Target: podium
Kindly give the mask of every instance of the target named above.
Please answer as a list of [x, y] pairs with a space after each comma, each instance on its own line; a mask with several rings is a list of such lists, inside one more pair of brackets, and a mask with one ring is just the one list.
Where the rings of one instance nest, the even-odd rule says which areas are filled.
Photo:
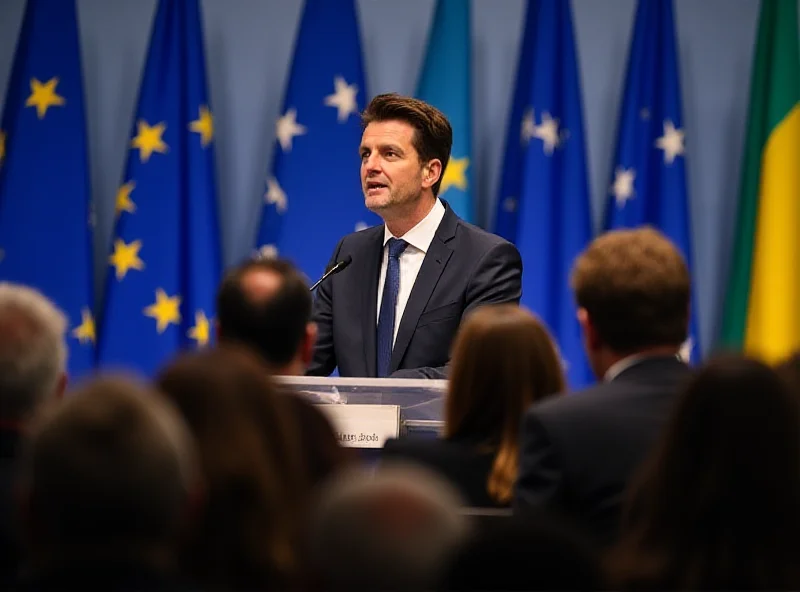
[[447, 380], [374, 378], [309, 377], [280, 376], [274, 378], [283, 388], [305, 398], [320, 408], [330, 420], [341, 444], [348, 447], [374, 449], [382, 448], [386, 439], [412, 435], [437, 437], [443, 429], [443, 405], [447, 387]]

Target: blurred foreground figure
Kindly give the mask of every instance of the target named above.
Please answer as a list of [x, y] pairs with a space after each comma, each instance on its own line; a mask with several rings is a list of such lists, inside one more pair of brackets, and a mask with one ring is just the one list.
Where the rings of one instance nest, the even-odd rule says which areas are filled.
[[23, 517], [31, 567], [21, 588], [27, 590], [180, 590], [177, 574], [178, 545], [191, 517], [198, 494], [199, 479], [193, 443], [185, 425], [170, 404], [147, 387], [118, 378], [100, 378], [91, 381], [59, 404], [45, 410], [32, 428], [30, 444], [22, 454], [20, 511]]
[[311, 560], [324, 590], [431, 590], [436, 584], [447, 559], [467, 533], [466, 519], [457, 510], [464, 503], [449, 484], [433, 473], [417, 466], [386, 465], [374, 474], [368, 471], [343, 472], [322, 491], [313, 519], [310, 533]]

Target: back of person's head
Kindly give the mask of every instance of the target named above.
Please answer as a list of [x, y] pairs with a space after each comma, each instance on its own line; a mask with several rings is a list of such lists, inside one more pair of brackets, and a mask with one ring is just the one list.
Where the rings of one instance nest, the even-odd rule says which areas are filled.
[[186, 571], [200, 586], [227, 589], [257, 589], [265, 586], [290, 587], [297, 571], [296, 532], [304, 508], [306, 483], [302, 457], [292, 416], [276, 391], [265, 367], [255, 354], [241, 347], [223, 346], [178, 356], [155, 379], [160, 388], [181, 412], [195, 437], [208, 491], [204, 514], [200, 517], [197, 535], [184, 560]]
[[588, 339], [590, 348], [603, 346], [619, 354], [633, 354], [649, 348], [670, 346], [677, 350], [687, 337], [689, 318], [690, 294], [690, 276], [686, 262], [677, 247], [658, 231], [649, 226], [634, 229], [610, 231], [596, 238], [576, 260], [572, 273], [571, 282], [584, 331], [590, 328]]
[[774, 370], [761, 362], [737, 356], [723, 356], [709, 361], [688, 383], [657, 446], [631, 485], [619, 547], [613, 552], [610, 564], [613, 576], [622, 587], [661, 586], [678, 589], [716, 589], [720, 587], [761, 589], [800, 588], [800, 539], [800, 410], [798, 401]]
[[67, 320], [63, 312], [53, 303], [37, 290], [24, 286], [0, 281], [0, 419], [13, 422], [23, 421], [31, 416], [44, 400], [61, 395], [66, 385], [66, 366], [67, 350], [65, 340]]
[[299, 362], [296, 373], [302, 373], [305, 365], [310, 362], [316, 337], [316, 328], [311, 322], [312, 300], [306, 280], [287, 260], [262, 258], [247, 261], [231, 270], [223, 280], [218, 291], [216, 304], [219, 342], [224, 343], [238, 343], [251, 349], [261, 356], [273, 369], [285, 369], [294, 362]]
[[322, 491], [314, 510], [310, 535], [310, 556], [323, 590], [433, 590], [448, 557], [467, 534], [468, 525], [465, 518], [457, 510], [464, 502], [451, 486], [436, 474], [422, 468], [399, 464], [385, 464], [375, 473], [357, 468], [339, 473]]
[[499, 503], [510, 502], [518, 467], [519, 430], [525, 410], [535, 402], [566, 389], [562, 362], [553, 341], [544, 325], [526, 309], [513, 304], [483, 305], [465, 319], [454, 342], [448, 393], [445, 404], [445, 436], [449, 438], [466, 437], [472, 441], [481, 440], [486, 444], [496, 448], [497, 452], [487, 485], [488, 494]]
[[97, 377], [86, 383], [57, 404], [45, 406], [32, 424], [29, 444], [23, 449], [20, 478], [26, 529], [36, 560], [46, 563], [79, 560], [95, 556], [124, 558], [139, 552], [146, 554], [155, 549], [175, 551], [200, 484], [193, 440], [176, 410], [148, 386], [120, 377]]
[[336, 473], [358, 462], [358, 457], [354, 449], [345, 447], [338, 440], [333, 425], [326, 415], [316, 406], [298, 394], [284, 391], [281, 395], [286, 403], [289, 411], [292, 415], [297, 433], [301, 434], [300, 443], [301, 450], [309, 485], [313, 488], [317, 487]]
[[572, 524], [550, 515], [538, 512], [530, 515], [510, 517], [487, 528], [479, 529], [461, 545], [448, 563], [439, 590], [444, 591], [521, 590], [603, 590], [605, 584], [600, 555], [583, 532]]

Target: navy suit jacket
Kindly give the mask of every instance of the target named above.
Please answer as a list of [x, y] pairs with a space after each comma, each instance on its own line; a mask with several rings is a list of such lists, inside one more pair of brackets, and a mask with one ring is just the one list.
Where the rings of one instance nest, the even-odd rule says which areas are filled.
[[[461, 220], [443, 200], [446, 211], [426, 254], [398, 327], [390, 367], [391, 376], [407, 378], [446, 378], [452, 342], [463, 316], [480, 305], [490, 303], [520, 303], [522, 263], [518, 249], [507, 241]], [[336, 245], [330, 265], [351, 255], [352, 263], [342, 271], [328, 278], [319, 286], [314, 304], [313, 318], [318, 326], [318, 337], [313, 360], [306, 374], [328, 376], [338, 367], [339, 375], [350, 377], [376, 377], [377, 292], [383, 255], [384, 225], [379, 225], [346, 236]]]
[[624, 495], [631, 479], [651, 451], [671, 413], [682, 386], [691, 374], [690, 368], [671, 355], [643, 360], [624, 370], [614, 379], [565, 396], [550, 397], [531, 407], [524, 416], [520, 438], [520, 459], [514, 499], [514, 510], [523, 513], [531, 509], [558, 513], [579, 525], [602, 546], [612, 545], [618, 537]]

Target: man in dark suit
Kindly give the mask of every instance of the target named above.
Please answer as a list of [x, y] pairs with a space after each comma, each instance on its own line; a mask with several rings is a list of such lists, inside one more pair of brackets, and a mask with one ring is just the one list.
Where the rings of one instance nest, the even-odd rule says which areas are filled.
[[446, 378], [451, 342], [465, 313], [485, 303], [520, 302], [522, 265], [518, 250], [510, 243], [461, 220], [438, 195], [452, 146], [452, 128], [443, 113], [417, 99], [388, 94], [375, 97], [362, 115], [364, 130], [360, 147], [362, 187], [367, 208], [381, 216], [385, 224], [345, 236], [335, 248], [330, 264], [352, 257], [352, 263], [341, 272], [328, 278], [318, 288], [313, 317], [318, 329], [318, 340], [308, 375], [329, 375], [338, 367], [340, 376], [375, 377]]
[[647, 455], [667, 419], [681, 384], [690, 372], [678, 353], [687, 336], [689, 319], [690, 279], [686, 263], [674, 245], [652, 228], [631, 230], [610, 232], [597, 238], [576, 261], [572, 280], [587, 353], [600, 384], [568, 396], [550, 398], [528, 410], [522, 425], [519, 472], [514, 501], [515, 511], [550, 509], [571, 519], [594, 535], [600, 545], [612, 544], [617, 534], [624, 492], [633, 474]]

